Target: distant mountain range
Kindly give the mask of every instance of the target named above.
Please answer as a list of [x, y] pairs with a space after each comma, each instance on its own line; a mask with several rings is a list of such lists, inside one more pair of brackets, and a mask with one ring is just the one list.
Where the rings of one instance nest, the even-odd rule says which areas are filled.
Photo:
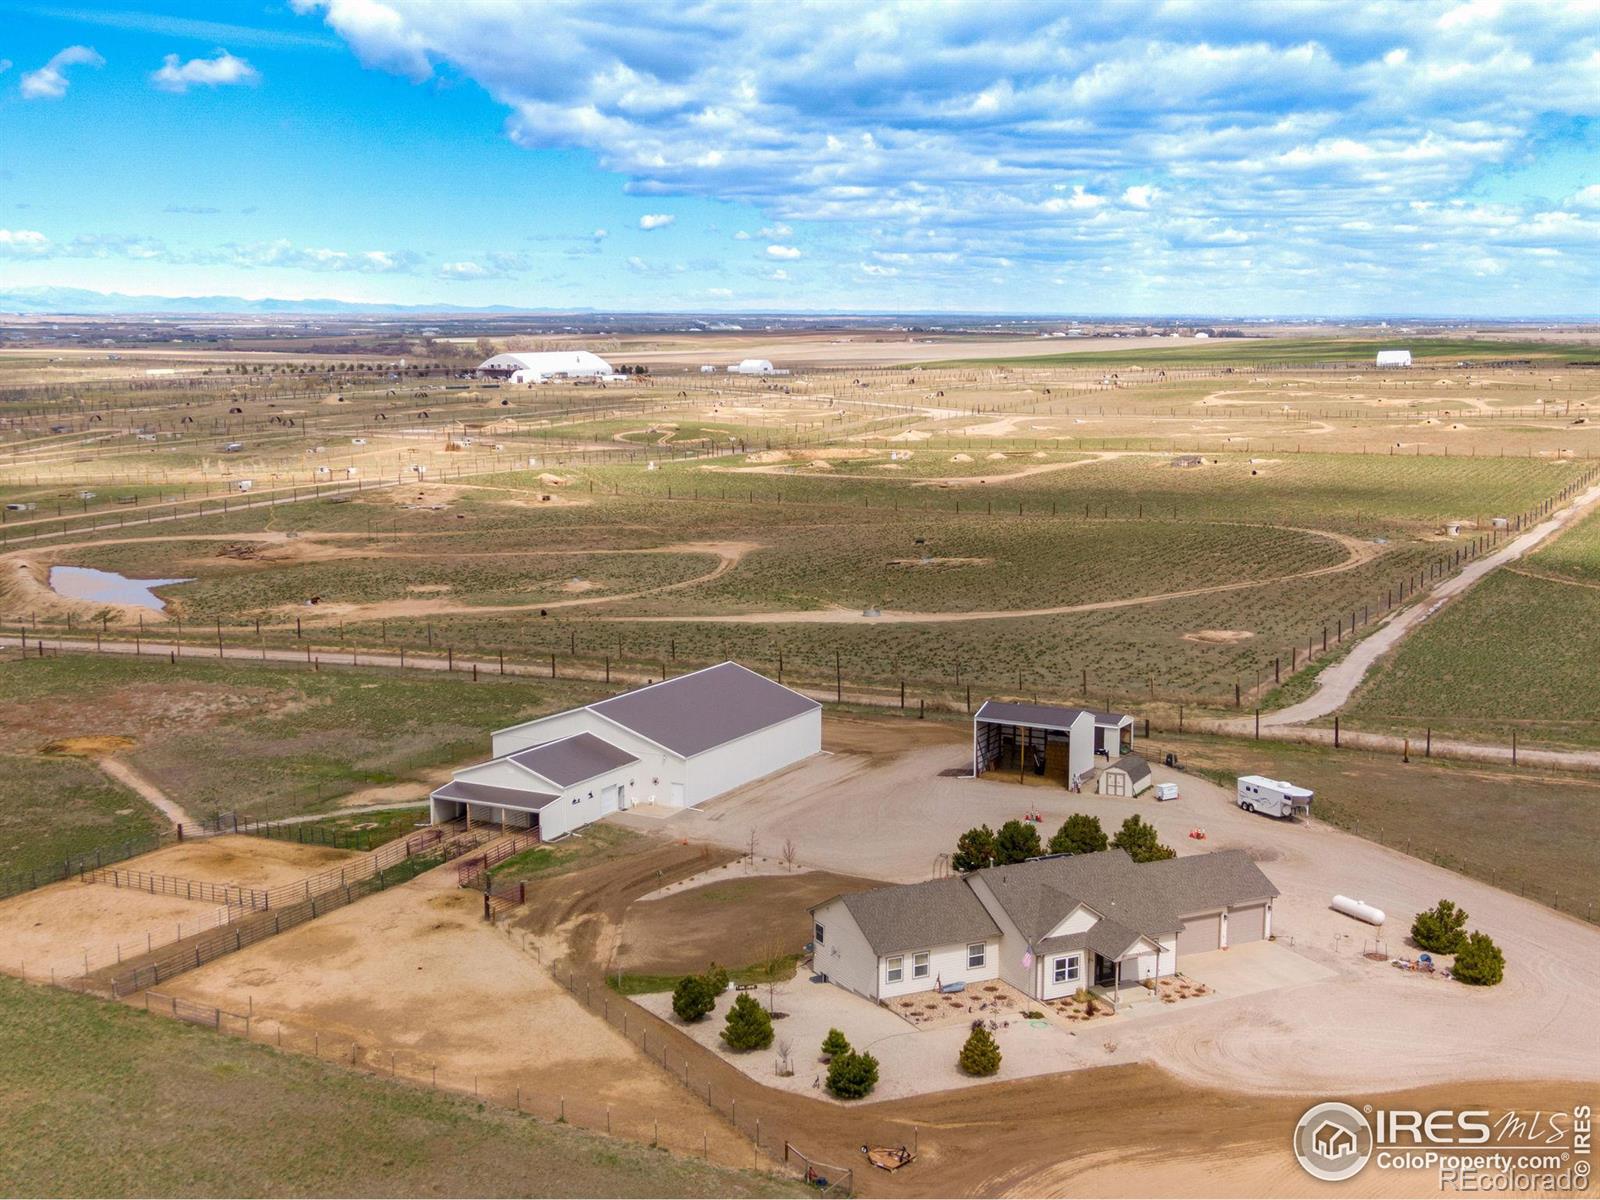
[[272, 298], [253, 300], [224, 295], [176, 297], [114, 293], [62, 287], [20, 287], [0, 291], [0, 312], [24, 314], [97, 315], [174, 313], [181, 314], [289, 314], [478, 313], [549, 312], [508, 306], [475, 307], [444, 304], [417, 304], [411, 305], [353, 302], [330, 299], [293, 300]]

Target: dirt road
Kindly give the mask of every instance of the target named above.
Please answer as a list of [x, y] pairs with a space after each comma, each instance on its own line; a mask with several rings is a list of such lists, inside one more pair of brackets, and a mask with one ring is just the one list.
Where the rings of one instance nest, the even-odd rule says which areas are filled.
[[[1316, 689], [1306, 700], [1261, 716], [1262, 727], [1277, 727], [1300, 724], [1334, 714], [1348, 702], [1374, 664], [1444, 604], [1467, 591], [1496, 569], [1519, 559], [1566, 527], [1600, 500], [1600, 484], [1580, 495], [1574, 502], [1493, 553], [1464, 566], [1457, 575], [1434, 586], [1429, 603], [1415, 605], [1390, 616], [1381, 628], [1361, 641], [1344, 659], [1325, 668], [1318, 677]], [[1230, 732], [1247, 732], [1247, 721], [1229, 722]]]
[[103, 773], [136, 793], [166, 816], [173, 824], [183, 826], [187, 829], [197, 829], [200, 823], [176, 801], [172, 799], [155, 784], [125, 761], [111, 757], [99, 757], [94, 760], [97, 766]]

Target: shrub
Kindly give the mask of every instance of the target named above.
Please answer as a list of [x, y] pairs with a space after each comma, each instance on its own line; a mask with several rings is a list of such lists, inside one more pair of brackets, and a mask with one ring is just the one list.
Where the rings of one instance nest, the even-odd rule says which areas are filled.
[[996, 864], [1001, 865], [1019, 863], [1042, 854], [1043, 850], [1037, 828], [1032, 824], [1013, 819], [1003, 824], [996, 836]]
[[714, 995], [720, 994], [727, 989], [729, 982], [729, 974], [726, 968], [711, 962], [702, 977]]
[[728, 1012], [722, 1036], [723, 1041], [734, 1051], [745, 1052], [769, 1047], [775, 1039], [771, 1016], [749, 994], [739, 994]]
[[844, 1034], [836, 1028], [831, 1028], [821, 1045], [821, 1054], [830, 1059], [838, 1057], [851, 1051], [851, 1046]]
[[1071, 814], [1049, 842], [1049, 851], [1054, 854], [1086, 854], [1107, 850], [1108, 840], [1098, 818], [1087, 814]]
[[1477, 986], [1492, 986], [1501, 982], [1504, 974], [1504, 956], [1500, 949], [1487, 934], [1475, 930], [1466, 937], [1464, 944], [1456, 956], [1453, 968], [1454, 977], [1465, 983]]
[[1136, 814], [1127, 817], [1110, 846], [1124, 850], [1136, 864], [1175, 858], [1175, 851], [1159, 842], [1155, 828]]
[[996, 851], [995, 836], [986, 824], [967, 831], [960, 836], [951, 863], [953, 870], [967, 872], [990, 866], [996, 861]]
[[1441, 899], [1435, 908], [1418, 913], [1411, 928], [1412, 939], [1422, 949], [1433, 953], [1446, 954], [1457, 954], [1466, 942], [1465, 927], [1469, 914], [1455, 905], [1452, 901]]
[[878, 1060], [869, 1053], [851, 1050], [833, 1059], [829, 1067], [826, 1084], [829, 1091], [842, 1099], [860, 1099], [871, 1093], [878, 1081]]
[[680, 1020], [691, 1023], [701, 1020], [713, 1010], [715, 1005], [715, 995], [703, 976], [687, 976], [680, 980], [674, 990], [672, 1000], [673, 1011]]
[[993, 1036], [984, 1025], [976, 1023], [958, 1056], [958, 1065], [964, 1073], [974, 1076], [992, 1076], [998, 1072], [1002, 1059], [1001, 1052]]

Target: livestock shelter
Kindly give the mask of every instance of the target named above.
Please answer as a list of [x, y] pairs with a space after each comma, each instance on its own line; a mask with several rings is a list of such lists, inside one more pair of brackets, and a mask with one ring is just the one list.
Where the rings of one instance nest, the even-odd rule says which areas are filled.
[[1009, 774], [1024, 782], [1029, 776], [1048, 779], [1069, 787], [1081, 782], [1093, 768], [1095, 728], [1095, 714], [1086, 709], [987, 700], [974, 715], [973, 744], [973, 776]]
[[1131, 715], [1104, 711], [1094, 711], [1094, 753], [1108, 758], [1130, 754], [1133, 747], [1134, 719]]
[[537, 830], [547, 841], [617, 811], [645, 804], [676, 808], [696, 805], [821, 752], [821, 704], [740, 665], [728, 662], [636, 689], [587, 706], [527, 721], [492, 733], [493, 759], [461, 770], [429, 797], [433, 823], [462, 819]]
[[1379, 368], [1408, 368], [1413, 365], [1412, 352], [1408, 349], [1378, 350], [1375, 359], [1375, 366]]
[[1098, 778], [1096, 790], [1098, 794], [1132, 798], [1137, 796], [1152, 785], [1152, 774], [1148, 762], [1139, 755], [1127, 754], [1105, 767]]

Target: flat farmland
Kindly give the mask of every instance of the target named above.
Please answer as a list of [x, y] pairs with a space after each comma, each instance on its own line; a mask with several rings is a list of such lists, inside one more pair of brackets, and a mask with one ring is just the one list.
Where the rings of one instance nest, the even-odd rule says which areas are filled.
[[1600, 687], [1595, 664], [1600, 662], [1600, 514], [1592, 514], [1523, 561], [1502, 569], [1431, 618], [1383, 662], [1346, 709], [1351, 720], [1360, 724], [1418, 731], [1427, 727], [1475, 739], [1506, 743], [1515, 731], [1526, 743], [1600, 746]]
[[0, 754], [0, 770], [5, 780], [5, 803], [0, 806], [0, 876], [49, 867], [59, 869], [64, 859], [102, 847], [149, 836], [165, 826], [165, 819], [134, 793], [105, 776], [91, 761], [77, 757], [9, 751]]
[[[599, 694], [594, 685], [531, 683], [526, 680], [437, 675], [417, 677], [380, 670], [315, 671], [293, 665], [73, 656], [10, 660], [0, 666], [0, 753], [31, 753], [50, 740], [66, 737], [121, 737], [132, 743], [117, 753], [191, 813], [201, 816], [220, 809], [267, 818], [332, 808], [349, 795], [384, 788], [384, 801], [423, 799], [437, 770], [481, 757], [487, 750], [486, 731], [535, 714], [586, 702]], [[54, 835], [20, 833], [36, 855], [57, 844]]]
[[[773, 1196], [802, 1194], [795, 1181], [718, 1166], [528, 1118], [460, 1096], [388, 1080], [97, 1000], [0, 978], [0, 1004], [8, 1015], [0, 1030], [0, 1136], [8, 1148], [0, 1163], [0, 1190], [9, 1195], [547, 1196]], [[252, 1112], [251, 1135], [240, 1137], [238, 1113]]]

